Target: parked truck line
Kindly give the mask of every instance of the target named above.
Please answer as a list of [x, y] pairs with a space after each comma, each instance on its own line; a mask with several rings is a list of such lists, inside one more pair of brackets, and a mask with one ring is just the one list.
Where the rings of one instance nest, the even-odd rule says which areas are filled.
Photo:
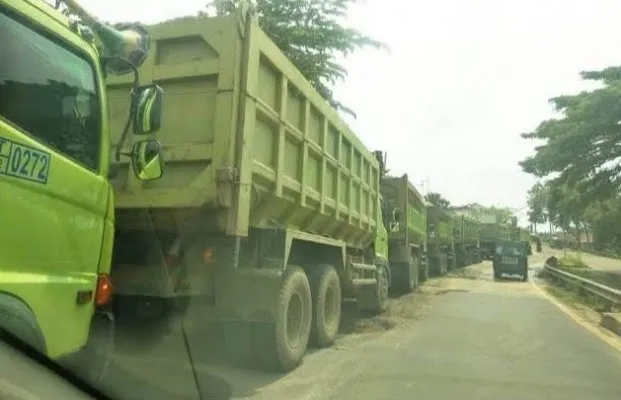
[[[112, 278], [115, 285], [115, 314], [121, 326], [126, 322], [142, 327], [142, 344], [153, 347], [180, 315], [196, 324], [204, 322], [217, 327], [225, 347], [237, 363], [264, 369], [291, 370], [301, 361], [308, 345], [323, 347], [331, 345], [338, 334], [342, 299], [355, 299], [359, 309], [381, 314], [387, 307], [389, 286], [402, 294], [413, 291], [432, 266], [441, 274], [456, 266], [451, 213], [426, 204], [407, 176], [395, 177], [386, 175], [385, 156], [369, 151], [260, 28], [250, 6], [245, 3], [234, 13], [226, 16], [169, 21], [148, 28], [157, 57], [149, 57], [139, 71], [144, 82], [156, 82], [166, 90], [167, 98], [160, 133], [167, 163], [166, 175], [154, 184], [128, 180], [127, 165], [119, 164], [120, 175], [113, 181], [116, 195], [116, 231]], [[112, 113], [128, 106], [123, 94], [131, 82], [126, 77], [110, 77], [107, 82]], [[122, 122], [112, 118], [112, 127], [120, 127]]]
[[[100, 356], [102, 348], [112, 349], [115, 327], [138, 328], [140, 345], [154, 346], [178, 319], [215, 326], [229, 355], [240, 363], [265, 369], [290, 370], [300, 363], [308, 345], [323, 347], [333, 344], [339, 329], [342, 299], [355, 299], [359, 309], [377, 314], [386, 310], [389, 288], [406, 295], [428, 278], [478, 261], [479, 232], [477, 222], [426, 202], [406, 176], [388, 176], [385, 153], [369, 151], [260, 28], [249, 2], [229, 16], [176, 20], [147, 28], [124, 25], [115, 30], [99, 22], [73, 1], [63, 1], [78, 16], [77, 25], [40, 0], [1, 0], [7, 10], [35, 25], [44, 23], [58, 39], [74, 43], [94, 66], [95, 82], [106, 82], [97, 95], [102, 126], [98, 168], [73, 185], [76, 193], [85, 193], [84, 186], [96, 181], [102, 186], [101, 218], [92, 220], [105, 227], [82, 239], [84, 249], [95, 244], [101, 248], [97, 262], [79, 271], [90, 277], [76, 293], [84, 311], [61, 313], [61, 318], [74, 319], [73, 334], [63, 337], [45, 324], [48, 319], [27, 284], [10, 286], [0, 280], [0, 291], [22, 300], [33, 312], [31, 327], [41, 334], [30, 342], [52, 357], [74, 362], [72, 353], [98, 361], [88, 377], [102, 378], [108, 359]], [[0, 120], [1, 144], [39, 148], [51, 154], [50, 165], [69, 162], [65, 172], [50, 171], [46, 190], [55, 190], [67, 176], [80, 177], [83, 167], [68, 155], [33, 140]], [[32, 272], [30, 259], [3, 257], [4, 270]], [[57, 291], [56, 310], [62, 310], [73, 289], [66, 286]], [[140, 48], [119, 58], [120, 42], [137, 44]], [[11, 177], [0, 176], [0, 185], [16, 188]], [[99, 332], [106, 332], [106, 344], [91, 339]], [[138, 137], [142, 140], [125, 140], [129, 126]], [[61, 234], [49, 246], [66, 247]], [[166, 92], [166, 108], [161, 105], [163, 87]], [[19, 236], [14, 248], [25, 248]], [[100, 316], [112, 328], [103, 328]], [[26, 196], [41, 196], [32, 189]], [[97, 346], [98, 353], [83, 352]]]

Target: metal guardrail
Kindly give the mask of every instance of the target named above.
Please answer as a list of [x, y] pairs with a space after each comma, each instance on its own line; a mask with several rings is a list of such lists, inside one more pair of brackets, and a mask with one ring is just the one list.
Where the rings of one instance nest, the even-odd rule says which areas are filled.
[[554, 267], [544, 264], [544, 272], [555, 278], [559, 279], [568, 283], [579, 285], [579, 289], [587, 292], [607, 302], [608, 303], [608, 307], [613, 306], [617, 307], [621, 306], [621, 290], [612, 288], [582, 277]]

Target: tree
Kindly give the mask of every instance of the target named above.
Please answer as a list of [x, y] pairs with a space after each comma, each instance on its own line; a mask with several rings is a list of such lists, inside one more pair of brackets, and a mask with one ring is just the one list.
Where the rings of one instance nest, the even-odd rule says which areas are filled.
[[441, 209], [448, 210], [450, 207], [450, 201], [443, 197], [441, 194], [433, 192], [429, 192], [425, 197], [426, 201], [435, 206], [436, 206]]
[[[577, 240], [578, 245], [585, 233], [588, 239], [591, 233], [596, 248], [607, 248], [613, 246], [621, 250], [621, 230], [616, 228], [621, 217], [621, 177], [621, 101], [621, 67], [610, 67], [603, 70], [581, 72], [582, 79], [599, 84], [599, 88], [574, 95], [559, 96], [549, 100], [562, 116], [542, 122], [533, 132], [522, 134], [523, 138], [542, 140], [543, 144], [536, 147], [535, 154], [520, 163], [524, 171], [542, 178], [551, 178], [545, 183], [547, 220]], [[538, 219], [537, 210], [539, 200], [534, 192], [528, 194], [532, 219]]]
[[490, 207], [485, 207], [483, 211], [486, 214], [490, 214], [495, 216], [497, 222], [502, 224], [510, 222], [513, 215], [513, 210], [507, 207], [500, 207], [492, 206]]
[[547, 194], [546, 187], [540, 182], [538, 182], [529, 190], [527, 203], [529, 208], [528, 215], [529, 222], [533, 225], [535, 235], [537, 232], [537, 224], [541, 224], [547, 222], [546, 204], [547, 206]]
[[560, 180], [572, 185], [579, 185], [585, 193], [596, 198], [606, 198], [617, 192], [621, 185], [620, 175], [621, 171], [621, 101], [621, 67], [613, 67], [598, 71], [581, 72], [582, 79], [598, 82], [602, 87], [592, 91], [584, 91], [576, 95], [559, 96], [549, 100], [558, 112], [562, 113], [562, 118], [551, 119], [541, 123], [534, 132], [522, 134], [523, 138], [544, 140], [544, 144], [536, 147], [535, 155], [527, 158], [520, 163], [524, 171], [539, 177], [545, 177], [551, 174], [558, 174]]
[[[253, 4], [257, 13], [259, 25], [316, 89], [335, 109], [344, 111], [355, 117], [354, 112], [334, 98], [332, 87], [336, 82], [344, 80], [347, 75], [346, 69], [336, 61], [335, 55], [340, 54], [346, 56], [358, 49], [368, 47], [379, 49], [386, 48], [384, 44], [369, 37], [354, 29], [343, 26], [341, 19], [346, 17], [349, 6], [358, 0], [255, 0]], [[205, 14], [214, 13], [219, 16], [233, 12], [243, 0], [213, 0], [207, 6]]]

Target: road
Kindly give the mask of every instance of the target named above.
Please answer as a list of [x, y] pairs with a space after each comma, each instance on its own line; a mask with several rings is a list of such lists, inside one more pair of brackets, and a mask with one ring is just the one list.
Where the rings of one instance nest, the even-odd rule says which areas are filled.
[[[204, 398], [222, 399], [237, 398], [279, 400], [310, 399], [451, 399], [477, 400], [488, 399], [560, 399], [621, 399], [621, 353], [567, 316], [533, 284], [510, 280], [494, 282], [490, 262], [486, 262], [429, 282], [417, 293], [392, 301], [387, 315], [370, 319], [346, 319], [343, 326], [349, 333], [341, 336], [334, 347], [310, 353], [298, 369], [284, 376], [208, 365], [200, 359], [209, 351], [200, 336], [191, 339], [197, 374], [204, 393], [211, 391], [212, 395]], [[119, 355], [107, 381], [122, 398], [197, 398], [182, 340], [171, 338], [151, 353], [140, 356]]]

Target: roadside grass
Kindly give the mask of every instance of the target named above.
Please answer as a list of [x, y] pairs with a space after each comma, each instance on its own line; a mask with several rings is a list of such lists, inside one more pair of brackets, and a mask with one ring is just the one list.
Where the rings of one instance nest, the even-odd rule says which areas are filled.
[[612, 288], [616, 289], [621, 290], [621, 274], [612, 272], [594, 270], [592, 269], [585, 270], [570, 270], [574, 274]]
[[[562, 302], [575, 308], [582, 309], [586, 307], [599, 313], [609, 311], [607, 303], [601, 299], [581, 289], [580, 285], [559, 280], [554, 279], [546, 275], [542, 270], [537, 273], [537, 278], [540, 279], [541, 287], [547, 292]], [[576, 275], [583, 276], [582, 274], [572, 270]], [[595, 280], [588, 276], [584, 276], [588, 279]], [[592, 270], [588, 272], [600, 272]]]
[[615, 272], [597, 270], [592, 268], [582, 260], [579, 254], [575, 254], [567, 253], [565, 256], [558, 258], [557, 268], [564, 270], [568, 272], [593, 281], [609, 287], [621, 290], [621, 273]]
[[568, 254], [559, 259], [559, 266], [564, 268], [573, 269], [586, 269], [591, 268], [581, 259], [580, 255]]

